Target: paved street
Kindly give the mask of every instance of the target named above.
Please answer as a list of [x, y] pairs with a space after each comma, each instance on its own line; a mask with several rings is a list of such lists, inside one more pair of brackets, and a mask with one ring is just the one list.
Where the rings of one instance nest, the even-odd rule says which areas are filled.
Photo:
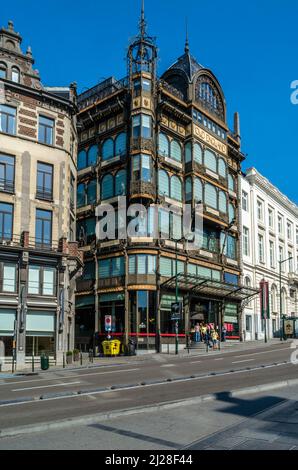
[[[0, 440], [0, 448], [45, 448], [49, 446], [56, 448], [133, 448], [138, 443], [136, 448], [179, 448], [192, 444], [200, 447], [225, 447], [218, 441], [220, 436], [214, 435], [212, 442], [196, 442], [229, 426], [238, 424], [245, 417], [254, 415], [295, 396], [296, 385], [276, 389], [274, 394], [271, 390], [255, 389], [246, 392], [246, 388], [265, 386], [270, 389], [272, 383], [298, 380], [297, 366], [290, 363], [291, 343], [275, 343], [242, 350], [233, 350], [205, 355], [179, 357], [158, 355], [142, 360], [132, 357], [122, 363], [107, 363], [93, 367], [74, 370], [59, 370], [43, 372], [35, 376], [15, 376], [11, 378], [0, 378], [0, 424], [2, 436], [11, 435]], [[170, 434], [160, 423], [164, 420], [175, 432]], [[133, 433], [148, 436], [143, 441]], [[195, 401], [206, 396], [210, 399], [201, 402]], [[14, 434], [21, 434], [21, 439], [15, 439]], [[133, 435], [125, 433], [128, 428]], [[97, 439], [100, 431], [100, 445]], [[230, 395], [230, 391], [234, 391], [236, 395]], [[155, 427], [156, 433], [150, 437]], [[157, 430], [156, 419], [159, 423]]]

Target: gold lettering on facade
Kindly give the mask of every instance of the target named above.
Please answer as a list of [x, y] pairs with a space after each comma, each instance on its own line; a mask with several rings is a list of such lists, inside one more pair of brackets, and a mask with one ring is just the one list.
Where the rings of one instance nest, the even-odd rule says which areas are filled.
[[211, 135], [199, 127], [195, 125], [194, 126], [194, 134], [207, 144], [211, 146], [218, 151], [219, 151], [225, 155], [227, 155], [227, 146]]

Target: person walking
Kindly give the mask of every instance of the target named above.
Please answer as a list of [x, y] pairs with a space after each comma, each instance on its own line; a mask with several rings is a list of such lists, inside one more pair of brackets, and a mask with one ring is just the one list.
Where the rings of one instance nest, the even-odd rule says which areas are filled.
[[199, 323], [196, 323], [195, 328], [195, 333], [194, 338], [195, 342], [200, 342], [201, 339], [200, 334], [200, 327]]
[[212, 339], [213, 350], [216, 349], [217, 349], [218, 345], [217, 347], [218, 339], [218, 333], [214, 330], [212, 330], [211, 333], [211, 341]]
[[221, 341], [224, 342], [226, 341], [226, 334], [227, 330], [225, 326], [226, 325], [223, 325], [222, 329], [222, 333], [221, 337], [222, 335]]

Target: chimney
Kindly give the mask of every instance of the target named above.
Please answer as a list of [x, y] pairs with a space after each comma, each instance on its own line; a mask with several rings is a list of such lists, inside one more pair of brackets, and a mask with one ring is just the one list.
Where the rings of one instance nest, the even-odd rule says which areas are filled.
[[234, 114], [234, 134], [236, 138], [240, 145], [241, 140], [240, 127], [240, 119], [239, 114], [240, 113], [236, 112]]

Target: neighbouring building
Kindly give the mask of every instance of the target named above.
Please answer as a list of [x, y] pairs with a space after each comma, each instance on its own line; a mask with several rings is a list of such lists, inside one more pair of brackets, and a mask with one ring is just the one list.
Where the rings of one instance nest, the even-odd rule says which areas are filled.
[[63, 352], [74, 347], [74, 298], [75, 276], [83, 264], [75, 237], [77, 131], [76, 126], [76, 87], [74, 83], [68, 88], [47, 88], [42, 85], [38, 71], [33, 68], [34, 62], [30, 47], [23, 53], [21, 47], [22, 38], [14, 29], [13, 23], [9, 21], [8, 28], [0, 29], [0, 346], [7, 365], [14, 354], [18, 368], [44, 352], [61, 362]]
[[[239, 177], [244, 157], [240, 149], [239, 118], [235, 113], [234, 129], [230, 130], [227, 123], [226, 104], [222, 88], [212, 71], [199, 64], [191, 54], [187, 39], [184, 53], [161, 77], [157, 76], [157, 49], [154, 39], [147, 34], [143, 10], [138, 35], [129, 45], [127, 59], [128, 64], [127, 77], [119, 81], [112, 77], [100, 83], [78, 96], [78, 131], [79, 137], [77, 203], [77, 236], [84, 253], [84, 273], [77, 281], [76, 304], [76, 345], [86, 351], [93, 342], [93, 336], [103, 339], [105, 335], [105, 319], [108, 314], [112, 316], [112, 334], [126, 342], [131, 338], [136, 339], [138, 349], [163, 351], [174, 346], [176, 322], [171, 319], [171, 306], [177, 300], [183, 302], [183, 313], [178, 325], [179, 347], [185, 347], [185, 335], [197, 321], [211, 322], [220, 328], [226, 324], [228, 338], [239, 339], [241, 335], [242, 300], [256, 294], [256, 290], [242, 285], [241, 276], [239, 226]], [[116, 218], [116, 240], [98, 240], [96, 236], [96, 207], [109, 204], [118, 209], [120, 197], [126, 197], [127, 207], [134, 203], [142, 203], [146, 208], [159, 203], [158, 232], [164, 236], [156, 239], [152, 234], [152, 219], [150, 215], [139, 229], [139, 237], [122, 238], [117, 236], [122, 225]], [[194, 206], [199, 202], [203, 204], [204, 223], [202, 248], [189, 252], [181, 228], [181, 215], [166, 211], [171, 204], [180, 210], [185, 203]]]
[[[296, 334], [298, 334], [298, 206], [291, 201], [254, 168], [250, 168], [241, 179], [242, 203], [242, 243], [243, 265], [243, 279], [246, 286], [258, 287], [263, 279], [269, 283], [269, 303], [270, 317], [267, 329], [269, 337], [278, 336], [282, 327], [282, 315], [289, 317], [296, 317]], [[247, 303], [244, 311], [243, 328], [247, 340], [256, 339], [264, 339], [265, 329], [265, 322], [261, 319], [260, 304], [260, 298], [256, 297]]]

